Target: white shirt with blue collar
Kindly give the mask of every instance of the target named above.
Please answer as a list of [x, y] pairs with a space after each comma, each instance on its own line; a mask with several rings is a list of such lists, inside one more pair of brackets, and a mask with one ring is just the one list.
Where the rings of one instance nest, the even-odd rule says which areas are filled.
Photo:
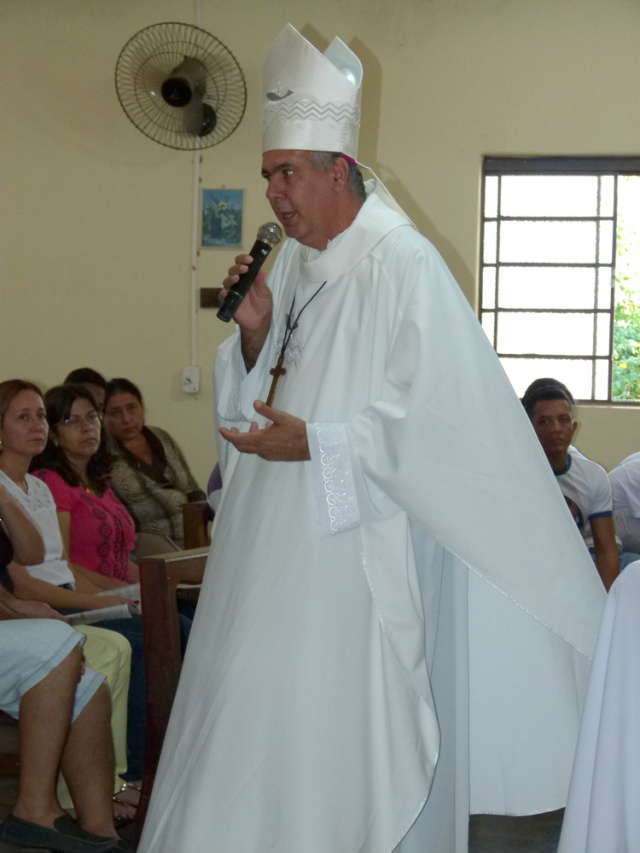
[[581, 455], [569, 453], [566, 466], [554, 473], [568, 506], [589, 550], [594, 547], [591, 525], [592, 518], [611, 517], [613, 512], [612, 491], [607, 473], [601, 465]]

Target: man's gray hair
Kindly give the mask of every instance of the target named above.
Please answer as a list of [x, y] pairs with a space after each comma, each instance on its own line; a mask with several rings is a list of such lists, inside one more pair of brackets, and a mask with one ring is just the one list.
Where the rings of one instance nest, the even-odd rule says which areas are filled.
[[[363, 204], [366, 200], [366, 192], [362, 175], [358, 166], [348, 161], [348, 183], [355, 197]], [[314, 169], [321, 171], [325, 170], [331, 167], [336, 159], [343, 156], [340, 152], [310, 151], [311, 161]]]

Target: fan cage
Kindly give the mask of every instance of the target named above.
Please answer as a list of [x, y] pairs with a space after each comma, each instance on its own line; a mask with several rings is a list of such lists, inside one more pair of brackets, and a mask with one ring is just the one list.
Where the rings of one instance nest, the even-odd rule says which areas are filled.
[[[246, 105], [246, 83], [238, 62], [229, 49], [211, 34], [196, 26], [174, 22], [168, 22], [150, 26], [137, 33], [126, 43], [118, 58], [115, 77], [117, 96], [127, 116], [140, 131], [153, 140], [170, 148], [182, 150], [197, 150], [213, 146], [227, 138], [237, 127], [243, 117]], [[206, 92], [201, 101], [215, 109], [217, 121], [213, 130], [204, 137], [193, 131], [193, 112], [198, 109], [197, 104], [180, 109], [171, 106], [164, 101], [161, 92], [161, 85], [182, 62], [189, 57], [201, 63], [206, 72]]]

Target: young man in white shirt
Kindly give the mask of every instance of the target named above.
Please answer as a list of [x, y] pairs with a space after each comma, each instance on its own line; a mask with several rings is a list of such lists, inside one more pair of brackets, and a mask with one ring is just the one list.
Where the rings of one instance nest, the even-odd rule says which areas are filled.
[[606, 471], [598, 464], [584, 457], [570, 452], [569, 448], [577, 428], [572, 399], [561, 385], [554, 383], [537, 387], [523, 398], [523, 404], [553, 471], [573, 517], [593, 558], [603, 583], [608, 590], [620, 571], [619, 557], [613, 522], [613, 509], [611, 489]]

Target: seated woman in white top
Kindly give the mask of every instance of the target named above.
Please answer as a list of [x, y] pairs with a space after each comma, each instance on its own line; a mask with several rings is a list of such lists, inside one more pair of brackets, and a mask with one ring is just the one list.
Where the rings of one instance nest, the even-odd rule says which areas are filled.
[[[18, 599], [43, 602], [57, 610], [78, 610], [97, 609], [126, 601], [118, 595], [96, 595], [104, 590], [97, 586], [92, 587], [83, 575], [75, 575], [68, 561], [61, 534], [55, 501], [47, 485], [27, 472], [33, 456], [42, 451], [47, 439], [48, 429], [42, 396], [36, 385], [20, 380], [0, 382], [0, 485], [22, 508], [36, 524], [44, 543], [44, 560], [27, 566], [12, 560], [8, 567], [14, 593]], [[131, 666], [131, 644], [123, 632], [90, 626], [79, 630], [88, 637], [84, 652], [89, 664], [106, 675], [114, 689], [112, 694], [114, 739], [117, 753], [117, 772], [127, 774], [127, 706], [131, 704], [129, 692], [129, 673]], [[139, 698], [136, 707], [144, 703], [144, 672], [136, 665], [132, 692]], [[144, 719], [131, 714], [129, 728], [144, 728]], [[129, 769], [133, 778], [141, 778], [142, 768], [140, 762]], [[142, 657], [141, 640], [136, 645], [136, 658]], [[143, 732], [139, 731], [136, 740], [143, 740]], [[128, 623], [135, 621], [127, 619], [119, 622]]]
[[[24, 619], [28, 617], [39, 619], [63, 618], [46, 603], [13, 596], [15, 588], [9, 572], [9, 566], [19, 567], [15, 560], [38, 566], [46, 559], [46, 550], [39, 528], [7, 487], [0, 482], [0, 583], [7, 591], [2, 603], [13, 615], [0, 618]], [[131, 647], [128, 641], [118, 633], [93, 626], [83, 626], [76, 631], [70, 631], [70, 635], [76, 634], [77, 642], [84, 643], [83, 652], [85, 658], [96, 672], [106, 677], [111, 697], [111, 726], [116, 762], [113, 791], [119, 791], [122, 784], [118, 774], [126, 771], [126, 740], [127, 702], [131, 664]], [[10, 655], [26, 641], [5, 634], [1, 644], [3, 652], [2, 657], [6, 673]], [[62, 807], [68, 809], [74, 806], [63, 776], [59, 776], [57, 796]], [[119, 807], [119, 817], [131, 816], [131, 809]], [[3, 522], [11, 533], [15, 548], [13, 549], [3, 527]], [[11, 711], [10, 702], [3, 705], [4, 710]], [[45, 581], [36, 581], [46, 587], [51, 586]], [[3, 692], [6, 699], [12, 692]]]

